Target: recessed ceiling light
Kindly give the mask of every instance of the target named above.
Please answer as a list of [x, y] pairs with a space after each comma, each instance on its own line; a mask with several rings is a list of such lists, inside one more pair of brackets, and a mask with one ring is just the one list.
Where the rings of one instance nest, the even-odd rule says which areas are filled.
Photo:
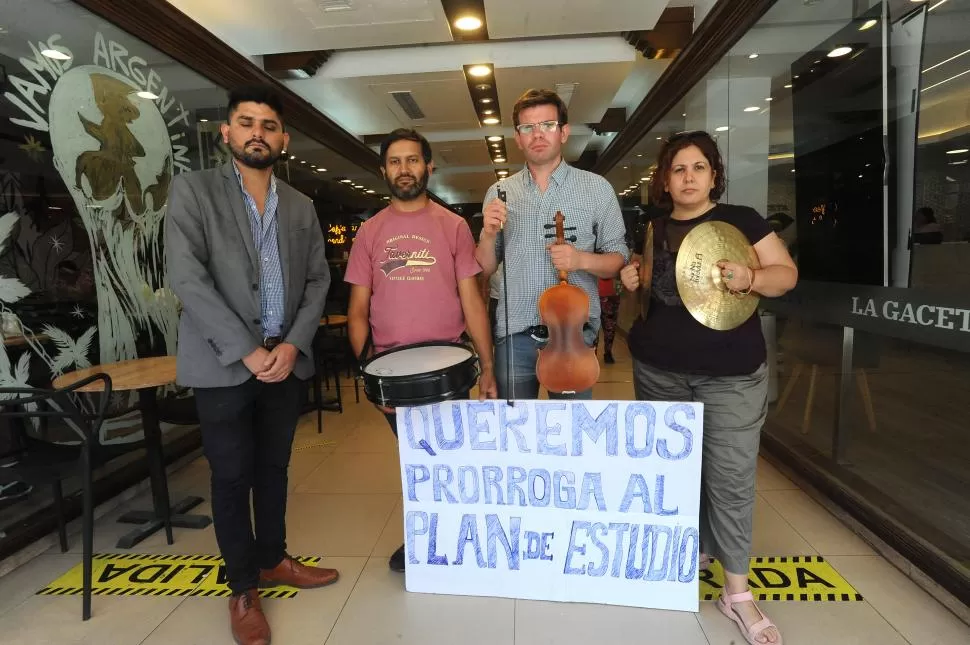
[[644, 156], [641, 154], [643, 153], [639, 153], [635, 156], [640, 157]]
[[793, 85], [791, 84], [787, 84], [783, 86], [785, 87], [783, 88], [789, 89], [793, 87]]
[[483, 124], [490, 125], [494, 125], [499, 123], [500, 122], [498, 118], [493, 117], [489, 117], [483, 120]]
[[367, 194], [375, 194], [375, 191], [371, 189], [369, 189], [365, 191]]
[[147, 91], [139, 91], [136, 96], [149, 100], [158, 100], [159, 96], [151, 92]]
[[464, 16], [455, 21], [454, 25], [457, 28], [464, 31], [470, 31], [478, 29], [483, 25], [482, 20], [474, 16]]
[[353, 183], [352, 180], [344, 178], [346, 179], [340, 179], [340, 183], [351, 184]]
[[208, 119], [203, 118], [199, 118], [198, 121], [201, 122], [208, 122]]
[[497, 157], [493, 160], [497, 163], [503, 163], [506, 161], [505, 157]]
[[57, 50], [51, 49], [45, 49], [41, 51], [42, 55], [48, 58], [56, 60], [70, 60], [71, 56]]
[[953, 149], [946, 152], [946, 154], [961, 154], [965, 153], [970, 152], [970, 149], [964, 148], [960, 148], [958, 149]]
[[879, 22], [874, 19], [870, 19], [865, 22], [859, 29], [860, 31], [864, 31], [869, 29], [874, 26]]
[[846, 46], [842, 46], [834, 49], [827, 54], [828, 57], [833, 58], [840, 57], [849, 54], [854, 50], [850, 47]]
[[729, 126], [720, 126], [715, 129], [716, 132], [722, 132], [727, 131], [729, 130]]
[[301, 164], [305, 164], [308, 163], [304, 160], [301, 160], [300, 162]]
[[487, 76], [491, 74], [491, 68], [485, 65], [476, 65], [469, 68], [468, 71], [469, 74], [475, 77], [483, 77]]
[[656, 140], [660, 141], [661, 139], [662, 141], [662, 137], [656, 137]]
[[493, 142], [499, 142], [503, 140], [502, 136], [493, 135], [488, 137], [488, 141]]
[[320, 167], [322, 168], [317, 168], [317, 172], [327, 172], [327, 170], [328, 169]]
[[767, 97], [766, 96], [765, 101], [770, 102], [773, 100], [773, 97]]
[[485, 110], [484, 109], [483, 114], [488, 115], [494, 114], [494, 110]]
[[745, 108], [744, 109], [745, 112], [753, 112], [758, 111], [762, 108], [755, 106], [750, 106]]
[[487, 97], [480, 99], [480, 103], [484, 104], [488, 104], [492, 102], [492, 99]]
[[289, 159], [292, 160], [296, 159], [295, 155], [290, 155]]
[[967, 164], [969, 160], [960, 160], [962, 161], [949, 162], [948, 165], [960, 165]]
[[643, 181], [649, 181], [649, 177], [641, 177], [640, 180]]
[[748, 55], [749, 60], [750, 59], [755, 59], [759, 57], [759, 54], [757, 53], [752, 53]]
[[795, 173], [795, 169], [792, 169], [791, 172], [794, 173]]

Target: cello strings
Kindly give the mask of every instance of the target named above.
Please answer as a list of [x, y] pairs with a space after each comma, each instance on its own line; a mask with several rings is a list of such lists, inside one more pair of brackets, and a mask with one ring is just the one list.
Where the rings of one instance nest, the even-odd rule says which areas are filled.
[[[512, 346], [512, 338], [509, 327], [509, 301], [507, 275], [507, 252], [506, 241], [503, 223], [500, 233], [502, 245], [502, 255], [503, 289], [505, 326], [506, 352], [506, 359], [507, 365], [506, 378], [509, 388], [507, 402], [508, 406], [513, 406], [515, 398], [515, 383], [514, 368]], [[497, 192], [500, 199], [507, 205], [507, 192], [502, 188], [502, 184], [500, 181]]]

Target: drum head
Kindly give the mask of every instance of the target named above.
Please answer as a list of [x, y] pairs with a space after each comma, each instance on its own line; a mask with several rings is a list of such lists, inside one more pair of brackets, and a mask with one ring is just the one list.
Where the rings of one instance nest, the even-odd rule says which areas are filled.
[[372, 358], [363, 368], [364, 373], [375, 376], [390, 378], [411, 376], [435, 372], [461, 364], [474, 356], [473, 352], [461, 345], [455, 344], [443, 344], [406, 347], [386, 351]]

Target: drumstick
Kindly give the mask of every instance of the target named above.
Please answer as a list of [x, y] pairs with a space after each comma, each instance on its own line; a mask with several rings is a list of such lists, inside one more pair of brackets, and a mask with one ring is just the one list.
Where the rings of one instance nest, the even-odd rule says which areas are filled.
[[[512, 345], [512, 340], [509, 328], [509, 304], [507, 274], [507, 253], [506, 240], [504, 234], [504, 221], [499, 231], [502, 239], [503, 257], [502, 267], [503, 271], [503, 291], [505, 303], [504, 308], [506, 339], [507, 371], [507, 377], [509, 384], [509, 388], [507, 402], [508, 406], [514, 406], [514, 377]], [[507, 194], [500, 181], [497, 188], [497, 194], [499, 199], [507, 204]]]

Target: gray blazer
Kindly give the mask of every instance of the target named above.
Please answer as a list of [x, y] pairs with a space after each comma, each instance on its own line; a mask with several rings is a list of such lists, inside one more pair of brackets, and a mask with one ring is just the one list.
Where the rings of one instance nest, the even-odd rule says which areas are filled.
[[[164, 236], [168, 281], [182, 303], [177, 352], [177, 384], [188, 387], [225, 387], [241, 384], [253, 376], [241, 360], [262, 345], [259, 267], [246, 206], [230, 162], [219, 168], [176, 175], [171, 182]], [[331, 279], [321, 227], [311, 199], [277, 179], [279, 247], [284, 279], [285, 314], [282, 332], [283, 339], [300, 349], [292, 374], [303, 380], [313, 376], [312, 342], [322, 316]]]

